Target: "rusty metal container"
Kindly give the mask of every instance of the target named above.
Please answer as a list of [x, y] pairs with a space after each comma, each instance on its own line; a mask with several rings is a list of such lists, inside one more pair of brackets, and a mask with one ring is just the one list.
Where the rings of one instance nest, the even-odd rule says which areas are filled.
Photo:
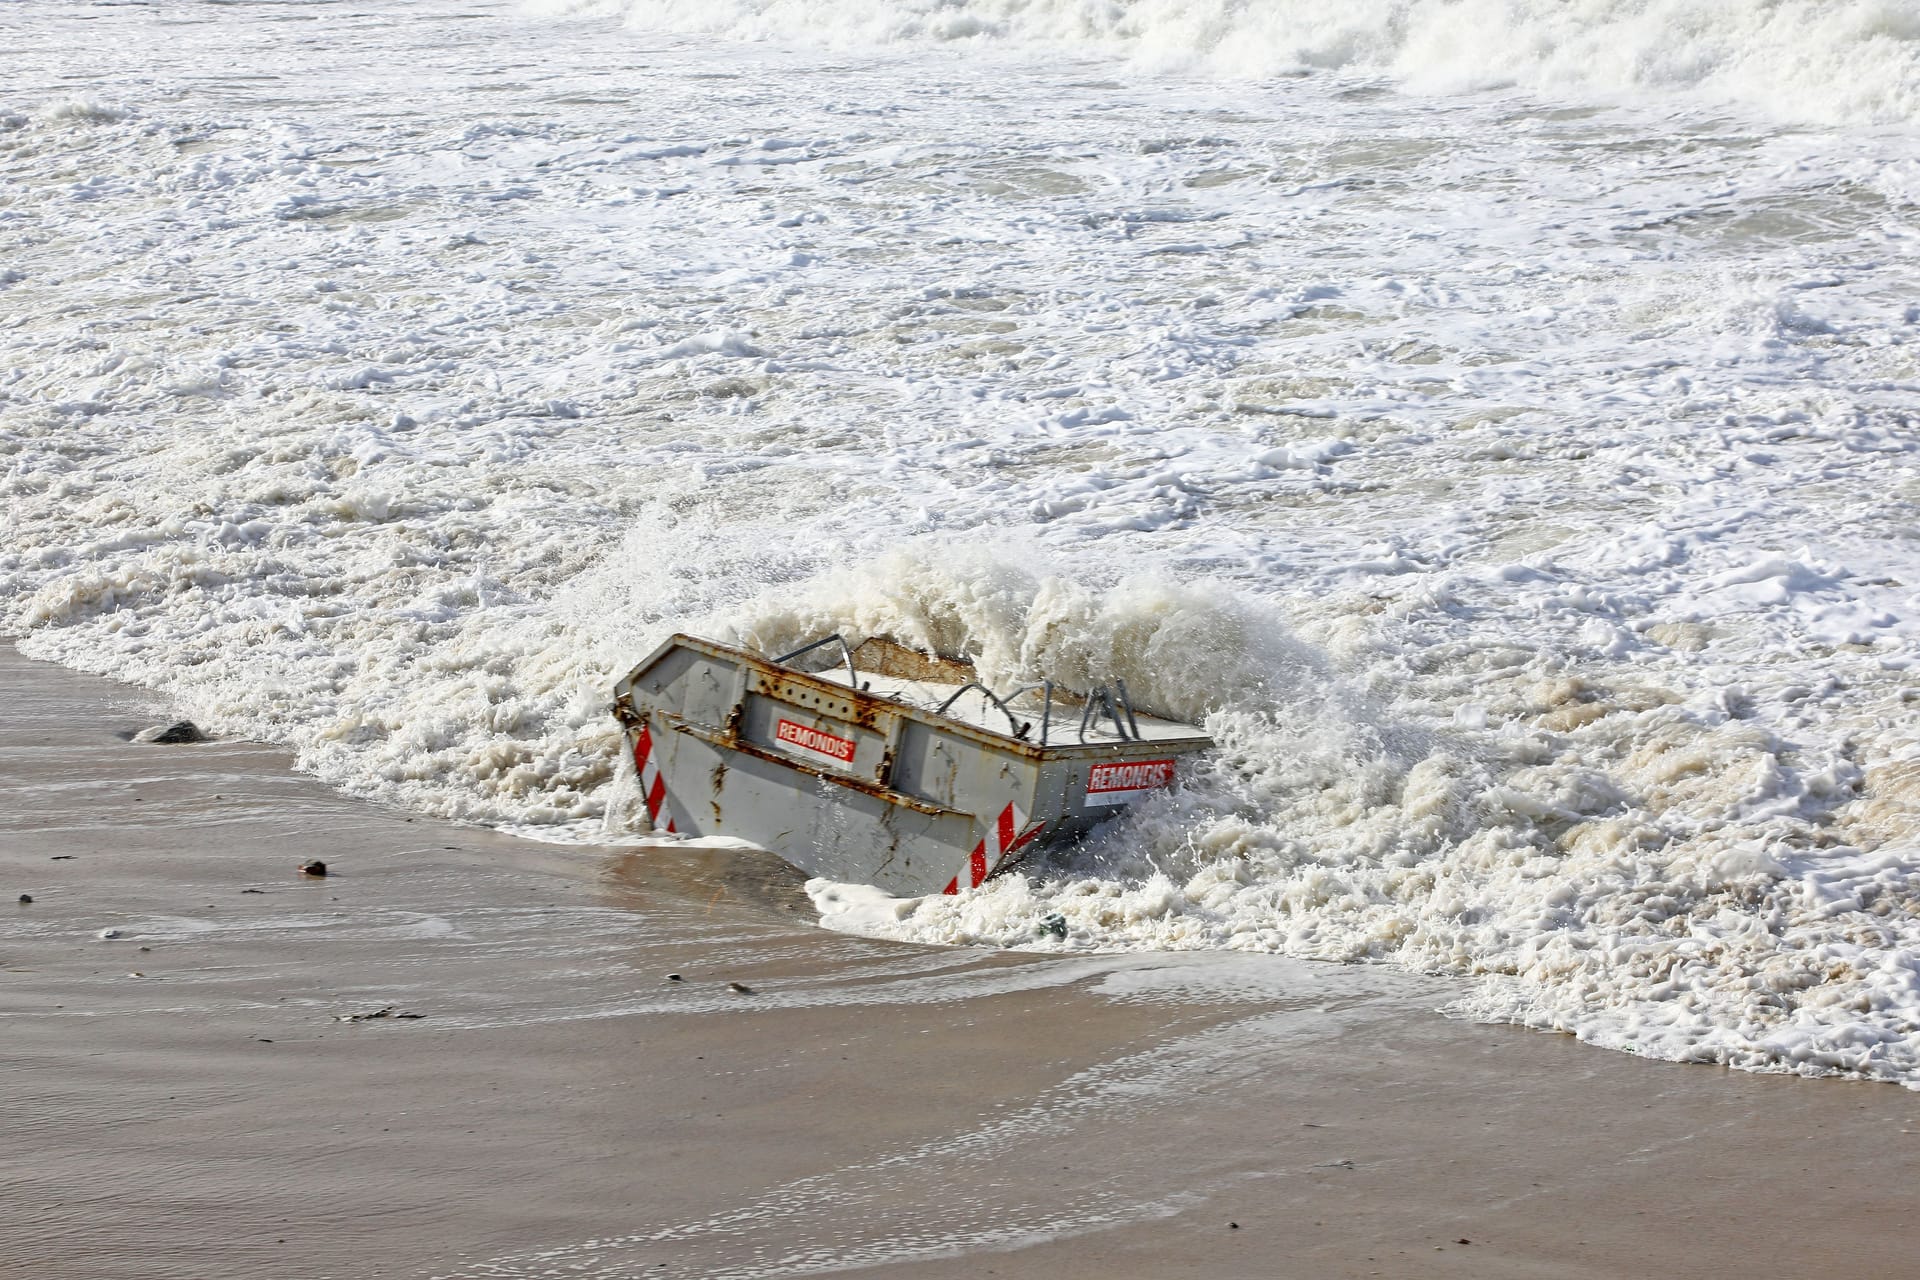
[[[998, 696], [973, 680], [970, 666], [874, 639], [853, 650], [835, 635], [776, 659], [689, 636], [676, 634], [615, 686], [615, 712], [624, 729], [647, 819], [656, 829], [688, 835], [728, 835], [764, 847], [814, 876], [873, 885], [905, 897], [976, 887], [1036, 848], [1070, 842], [1126, 803], [1176, 782], [1180, 758], [1213, 745], [1199, 729], [1135, 712], [1121, 684], [1075, 694], [1045, 683]], [[839, 661], [822, 671], [801, 670], [820, 661], [836, 643]]]

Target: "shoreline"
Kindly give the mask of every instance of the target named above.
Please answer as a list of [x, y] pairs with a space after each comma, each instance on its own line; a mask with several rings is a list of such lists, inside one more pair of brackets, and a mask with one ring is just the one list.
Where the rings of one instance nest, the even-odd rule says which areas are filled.
[[[0, 693], [12, 731], [0, 751], [0, 1132], [0, 1270], [41, 1277], [776, 1276], [858, 1269], [921, 1275], [1593, 1276], [1821, 1271], [1903, 1276], [1919, 1238], [1904, 1196], [1920, 1152], [1920, 1096], [1889, 1085], [1757, 1075], [1634, 1059], [1557, 1036], [1441, 1018], [1437, 984], [1388, 971], [1214, 954], [1055, 957], [884, 944], [818, 929], [790, 868], [737, 854], [542, 844], [372, 807], [289, 772], [287, 752], [252, 743], [139, 746], [117, 736], [151, 721], [153, 695], [24, 658], [2, 644]], [[296, 874], [309, 856], [330, 863], [324, 881]]]

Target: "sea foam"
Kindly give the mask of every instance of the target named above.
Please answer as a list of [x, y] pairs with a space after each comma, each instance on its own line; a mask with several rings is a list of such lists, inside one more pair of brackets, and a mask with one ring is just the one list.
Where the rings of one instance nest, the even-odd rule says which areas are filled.
[[1551, 94], [1625, 98], [1672, 94], [1745, 106], [1782, 119], [1814, 122], [1911, 123], [1920, 118], [1920, 11], [1898, 0], [1341, 0], [1303, 0], [1266, 4], [1234, 0], [771, 0], [533, 0], [545, 12], [621, 12], [634, 27], [754, 40], [814, 42], [842, 47], [927, 43], [990, 45], [998, 48], [1118, 56], [1144, 69], [1255, 78], [1324, 70], [1390, 77], [1417, 91], [1448, 93], [1515, 86]]

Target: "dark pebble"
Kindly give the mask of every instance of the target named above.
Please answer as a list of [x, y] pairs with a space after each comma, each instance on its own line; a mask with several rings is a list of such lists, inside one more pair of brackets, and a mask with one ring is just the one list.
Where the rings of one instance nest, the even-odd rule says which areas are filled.
[[1236, 1222], [1229, 1222], [1229, 1229], [1238, 1230], [1240, 1225]]
[[31, 894], [23, 893], [18, 896], [19, 903], [24, 904], [31, 904], [34, 900]]
[[325, 877], [328, 873], [327, 865], [323, 861], [315, 859], [301, 864], [298, 870], [303, 874], [314, 877]]
[[739, 994], [753, 994], [754, 992], [752, 988], [740, 982], [730, 982], [727, 984], [729, 990]]
[[670, 973], [666, 976], [666, 980], [670, 982], [679, 982], [683, 980], [682, 974], [676, 973]]
[[206, 735], [192, 721], [182, 720], [163, 727], [158, 726], [144, 730], [134, 736], [135, 742], [166, 744], [195, 743], [206, 741]]

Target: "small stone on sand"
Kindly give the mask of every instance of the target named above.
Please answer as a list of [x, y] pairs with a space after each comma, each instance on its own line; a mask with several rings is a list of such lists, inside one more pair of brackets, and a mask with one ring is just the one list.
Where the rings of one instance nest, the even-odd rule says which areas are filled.
[[205, 734], [192, 721], [182, 720], [163, 726], [155, 726], [142, 730], [134, 735], [133, 741], [143, 743], [171, 744], [203, 742], [207, 740]]
[[754, 992], [752, 988], [742, 983], [736, 981], [727, 983], [729, 990], [739, 994], [753, 994]]
[[422, 1020], [426, 1015], [408, 1011], [402, 1011], [398, 1006], [389, 1005], [370, 1012], [353, 1014], [335, 1015], [335, 1021], [352, 1023], [365, 1021], [390, 1019], [397, 1020]]
[[313, 877], [325, 877], [328, 873], [326, 862], [316, 859], [300, 864], [299, 871], [303, 874]]
[[31, 894], [21, 893], [18, 898], [19, 903], [24, 904], [31, 904], [34, 900]]

